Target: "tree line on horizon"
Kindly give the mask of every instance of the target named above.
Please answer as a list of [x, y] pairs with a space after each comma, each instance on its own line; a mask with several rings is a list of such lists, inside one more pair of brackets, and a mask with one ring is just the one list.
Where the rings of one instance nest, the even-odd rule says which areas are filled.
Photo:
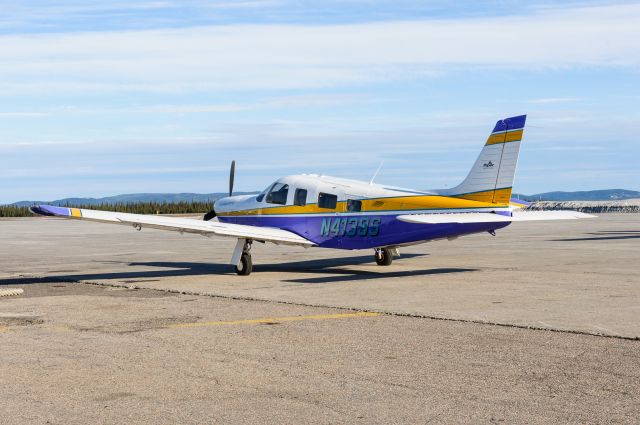
[[[64, 204], [63, 207], [86, 209], [139, 214], [204, 214], [212, 209], [212, 202], [195, 202], [181, 201], [179, 202], [147, 202], [125, 203], [108, 203], [96, 205], [78, 205]], [[23, 207], [11, 205], [0, 205], [0, 217], [26, 217], [33, 216], [28, 207]]]
[[[126, 203], [106, 203], [97, 205], [81, 204], [77, 205], [69, 204], [59, 205], [64, 207], [139, 214], [158, 214], [162, 215], [181, 214], [204, 214], [212, 209], [213, 202], [199, 202], [181, 201], [179, 202], [148, 202]], [[535, 202], [526, 209], [537, 210], [569, 209], [589, 213], [618, 212], [640, 212], [640, 205], [626, 205], [623, 201], [622, 205], [595, 206], [585, 205], [573, 205], [569, 202]], [[28, 217], [33, 216], [28, 207], [17, 206], [13, 205], [0, 205], [0, 218], [15, 217]]]

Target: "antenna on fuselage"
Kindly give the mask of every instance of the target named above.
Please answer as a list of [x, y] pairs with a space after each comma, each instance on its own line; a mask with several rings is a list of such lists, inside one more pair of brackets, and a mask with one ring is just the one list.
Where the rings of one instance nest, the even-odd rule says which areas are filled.
[[374, 180], [378, 174], [382, 167], [384, 163], [384, 161], [383, 159], [372, 177], [369, 183], [371, 185], [373, 184]]

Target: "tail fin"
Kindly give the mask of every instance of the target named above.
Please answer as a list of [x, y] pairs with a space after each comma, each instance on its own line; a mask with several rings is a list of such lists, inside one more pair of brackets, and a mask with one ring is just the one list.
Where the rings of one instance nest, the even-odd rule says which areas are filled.
[[460, 198], [500, 204], [509, 204], [510, 200], [518, 156], [526, 118], [526, 114], [501, 120], [497, 122], [483, 149], [470, 172], [463, 182], [457, 186], [441, 193]]

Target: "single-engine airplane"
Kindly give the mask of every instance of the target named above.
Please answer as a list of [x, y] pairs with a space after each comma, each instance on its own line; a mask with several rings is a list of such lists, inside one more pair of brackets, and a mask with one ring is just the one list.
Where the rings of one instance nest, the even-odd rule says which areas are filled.
[[216, 235], [238, 239], [230, 262], [238, 275], [249, 275], [252, 270], [251, 246], [254, 241], [279, 244], [351, 250], [373, 248], [376, 264], [389, 266], [401, 247], [441, 239], [452, 240], [463, 235], [485, 232], [495, 235], [495, 231], [518, 221], [589, 218], [594, 216], [572, 211], [522, 211], [520, 202], [510, 199], [526, 115], [504, 119], [497, 122], [467, 177], [458, 185], [449, 189], [421, 191], [313, 174], [292, 175], [278, 179], [258, 195], [232, 196], [235, 171], [235, 160], [231, 166], [229, 196], [218, 200], [202, 220], [101, 211], [45, 205], [32, 206], [31, 212], [42, 215], [129, 225], [140, 231], [143, 227], [199, 234], [206, 236]]

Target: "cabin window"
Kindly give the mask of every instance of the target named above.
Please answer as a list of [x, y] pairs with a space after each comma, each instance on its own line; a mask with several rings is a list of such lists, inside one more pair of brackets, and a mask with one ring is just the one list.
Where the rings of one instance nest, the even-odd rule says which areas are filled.
[[318, 199], [318, 207], [320, 208], [331, 209], [336, 209], [337, 203], [337, 196], [332, 194], [322, 193], [320, 193]]
[[307, 202], [307, 190], [305, 189], [296, 189], [295, 192], [294, 201], [294, 205], [299, 206], [305, 206]]
[[266, 197], [266, 202], [276, 204], [284, 205], [287, 203], [287, 199], [289, 186], [285, 184], [280, 183], [276, 183]]
[[362, 202], [358, 200], [353, 200], [349, 199], [348, 201], [347, 199], [347, 212], [360, 212], [362, 208]]

